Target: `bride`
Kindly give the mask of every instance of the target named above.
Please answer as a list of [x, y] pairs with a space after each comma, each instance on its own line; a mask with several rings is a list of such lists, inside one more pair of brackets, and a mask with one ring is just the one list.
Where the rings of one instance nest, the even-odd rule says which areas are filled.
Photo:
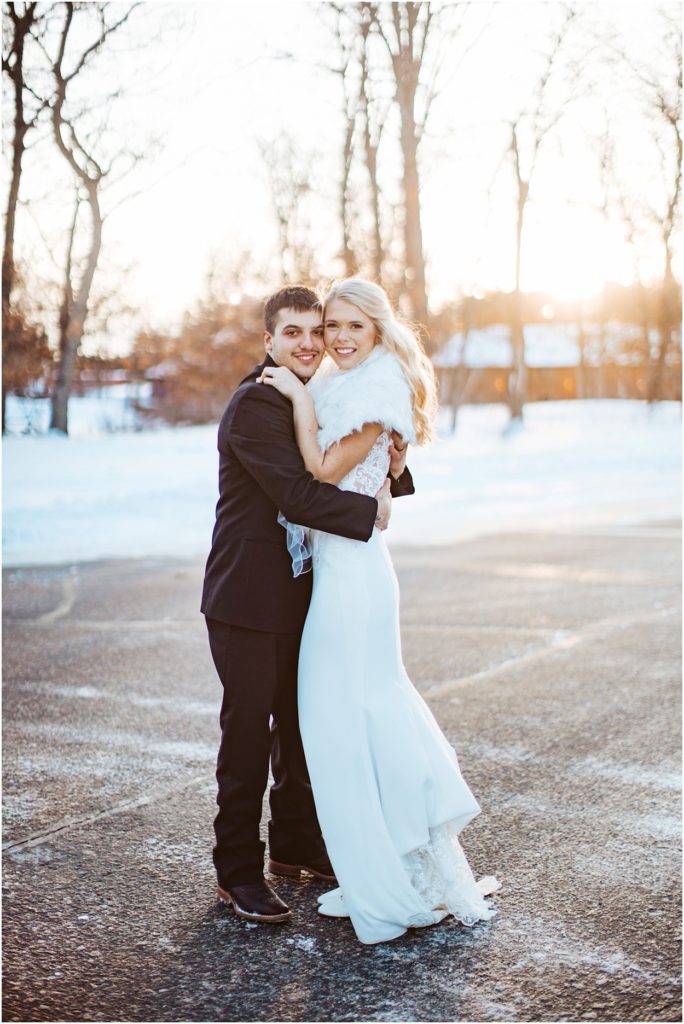
[[[392, 940], [411, 928], [435, 924], [450, 914], [468, 926], [495, 914], [484, 897], [500, 888], [492, 876], [476, 882], [458, 840], [458, 833], [481, 810], [460, 773], [457, 756], [405, 672], [401, 656], [397, 581], [382, 533], [376, 529], [367, 544], [312, 530], [313, 592], [300, 650], [298, 699], [301, 732], [319, 820], [339, 887], [319, 899], [320, 914], [350, 918], [360, 942], [369, 944]], [[392, 430], [401, 434], [405, 442], [424, 444], [432, 439], [437, 403], [434, 373], [416, 335], [394, 315], [385, 293], [377, 284], [350, 278], [334, 286], [323, 302], [326, 358], [307, 388], [287, 368], [265, 367], [261, 380], [292, 400], [297, 441], [308, 470], [319, 480], [374, 496], [387, 476]], [[302, 530], [281, 519], [288, 527], [288, 546], [295, 552]]]

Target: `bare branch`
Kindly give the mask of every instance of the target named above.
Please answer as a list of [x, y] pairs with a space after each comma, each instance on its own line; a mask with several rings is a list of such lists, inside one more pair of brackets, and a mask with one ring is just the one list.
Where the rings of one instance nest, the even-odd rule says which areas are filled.
[[425, 55], [425, 52], [428, 39], [430, 24], [434, 16], [431, 5], [429, 3], [426, 5], [426, 14], [421, 44], [419, 52], [416, 57], [417, 62], [419, 66], [422, 66]]
[[[84, 51], [78, 63], [72, 72], [66, 76], [64, 80], [68, 82], [72, 80], [79, 74], [90, 58], [100, 50], [109, 36], [126, 23], [136, 8], [140, 6], [140, 1], [132, 4], [123, 16], [109, 26], [105, 26], [105, 8], [110, 5], [106, 4], [102, 5], [99, 11], [102, 26], [100, 35], [96, 41]], [[63, 50], [60, 62], [60, 67], [63, 59]], [[68, 8], [73, 5], [67, 4]]]

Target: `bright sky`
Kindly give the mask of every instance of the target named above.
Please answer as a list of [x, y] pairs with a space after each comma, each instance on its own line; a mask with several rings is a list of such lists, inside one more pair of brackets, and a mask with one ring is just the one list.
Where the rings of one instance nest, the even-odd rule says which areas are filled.
[[[125, 290], [128, 302], [159, 326], [173, 324], [201, 293], [212, 253], [226, 263], [269, 267], [278, 288], [277, 243], [266, 172], [257, 145], [284, 130], [294, 138], [311, 167], [311, 229], [326, 273], [338, 274], [337, 178], [340, 159], [340, 84], [328, 69], [336, 56], [316, 3], [174, 3], [147, 0], [139, 16], [138, 39], [154, 28], [162, 39], [116, 59], [129, 91], [113, 113], [128, 140], [158, 138], [158, 152], [146, 142], [147, 157], [131, 175], [121, 192], [142, 190], [112, 213], [106, 226], [100, 281]], [[506, 124], [528, 97], [548, 29], [560, 10], [555, 2], [474, 3], [465, 39], [477, 39], [463, 64], [457, 65], [461, 42], [448, 51], [444, 78], [422, 150], [423, 230], [429, 265], [430, 302], [435, 307], [462, 289], [511, 288], [513, 269], [513, 179], [509, 163], [502, 159], [508, 137]], [[658, 198], [658, 154], [639, 115], [641, 98], [604, 71], [599, 74], [589, 97], [575, 103], [555, 142], [542, 154], [526, 228], [523, 287], [549, 290], [563, 297], [594, 294], [607, 279], [630, 282], [634, 261], [619, 223], [607, 223], [595, 207], [601, 202], [595, 143], [608, 109], [624, 181], [632, 194]], [[60, 239], [69, 216], [70, 200], [60, 186], [67, 180], [60, 158], [44, 149], [40, 164], [27, 158], [24, 194], [42, 196], [31, 215], [21, 212], [19, 249], [37, 268], [44, 263], [42, 237]], [[654, 4], [580, 3], [586, 27], [567, 45], [581, 63], [601, 24], [611, 24], [610, 35], [645, 55], [656, 53], [658, 31]], [[396, 188], [396, 123], [390, 116], [381, 178], [390, 195]], [[658, 276], [662, 258], [658, 246], [645, 240], [642, 253], [645, 276]], [[116, 267], [131, 268], [123, 282]], [[664, 4], [674, 14], [679, 6]]]

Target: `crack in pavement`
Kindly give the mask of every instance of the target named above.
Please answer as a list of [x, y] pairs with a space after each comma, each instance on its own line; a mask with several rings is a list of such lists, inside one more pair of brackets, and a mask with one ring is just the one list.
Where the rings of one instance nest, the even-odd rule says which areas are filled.
[[77, 589], [77, 578], [70, 576], [61, 581], [62, 591], [62, 596], [60, 601], [54, 609], [37, 617], [34, 621], [37, 624], [48, 624], [65, 617], [71, 610], [75, 602]]
[[623, 629], [628, 626], [666, 618], [676, 614], [678, 610], [674, 607], [668, 607], [648, 612], [618, 616], [611, 616], [597, 621], [573, 633], [567, 632], [552, 638], [550, 644], [508, 659], [496, 665], [473, 674], [444, 681], [422, 688], [423, 696], [428, 699], [436, 699], [447, 695], [455, 690], [475, 682], [494, 679], [505, 674], [511, 669], [546, 659], [561, 651], [570, 649], [591, 639], [606, 635], [616, 629]]
[[[124, 800], [106, 809], [81, 816], [73, 816], [56, 823], [48, 829], [30, 834], [22, 839], [9, 841], [2, 844], [3, 852], [17, 851], [32, 848], [48, 841], [57, 834], [71, 828], [87, 826], [105, 819], [148, 804], [158, 799], [163, 799], [174, 794], [179, 791], [202, 783], [207, 784], [207, 775], [203, 774], [172, 786], [162, 787], [149, 791], [144, 795]], [[212, 793], [215, 787], [212, 779]]]

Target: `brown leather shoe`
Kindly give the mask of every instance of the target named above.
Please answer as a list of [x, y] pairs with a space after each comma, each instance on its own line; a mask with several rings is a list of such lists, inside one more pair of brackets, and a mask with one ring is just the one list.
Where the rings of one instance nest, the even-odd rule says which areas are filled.
[[336, 883], [336, 879], [333, 868], [327, 854], [322, 854], [312, 858], [303, 859], [301, 863], [291, 864], [280, 862], [272, 859], [268, 860], [268, 871], [273, 874], [285, 877], [297, 878], [301, 876], [302, 871], [307, 872], [324, 881]]
[[291, 919], [291, 913], [288, 907], [278, 896], [265, 880], [257, 882], [231, 886], [227, 889], [217, 885], [217, 893], [220, 900], [228, 905], [232, 906], [237, 915], [251, 921], [266, 923], [280, 923]]

